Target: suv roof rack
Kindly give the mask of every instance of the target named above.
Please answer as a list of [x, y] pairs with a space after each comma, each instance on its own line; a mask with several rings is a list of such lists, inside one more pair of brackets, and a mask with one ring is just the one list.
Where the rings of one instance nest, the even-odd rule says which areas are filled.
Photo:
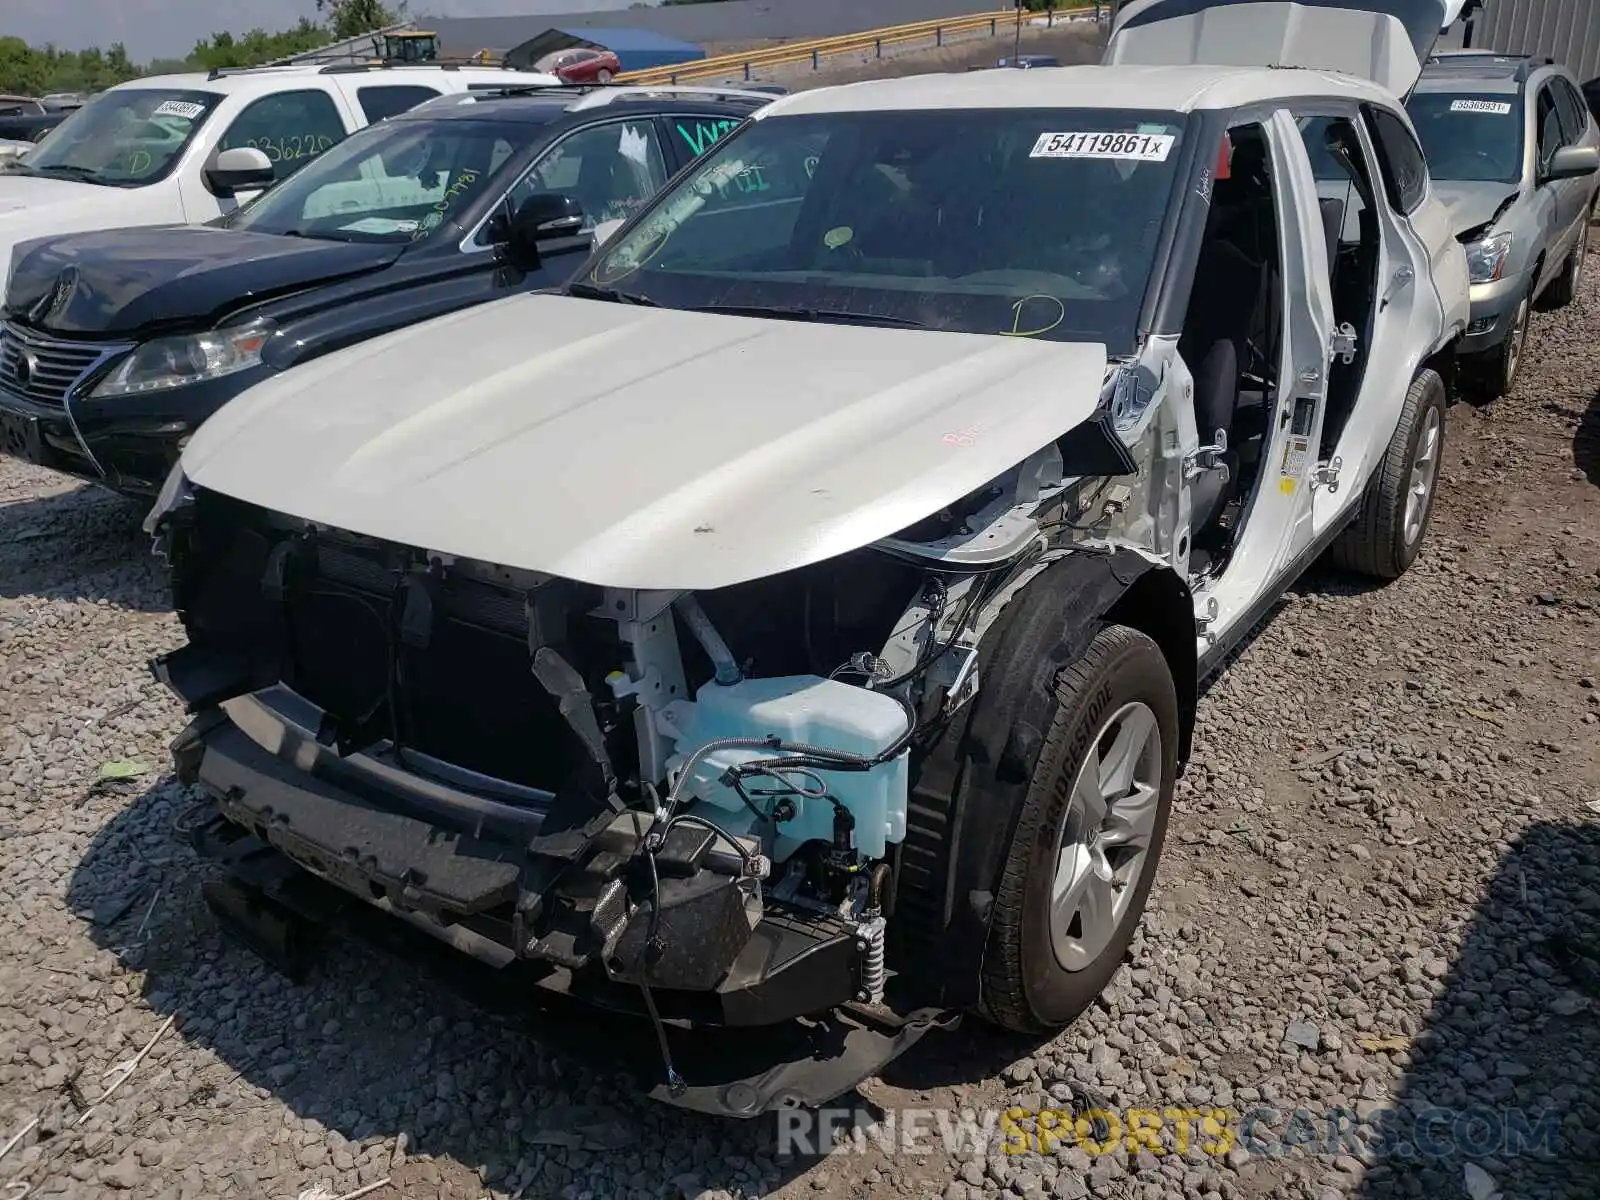
[[321, 66], [318, 73], [329, 74], [360, 73], [377, 70], [397, 70], [427, 68], [454, 72], [464, 67], [474, 67], [489, 70], [512, 71], [516, 69], [504, 63], [480, 62], [470, 59], [452, 59], [415, 62], [339, 62]]
[[684, 86], [625, 85], [600, 85], [573, 105], [574, 110], [601, 107], [620, 100], [662, 98], [696, 98], [712, 100], [737, 100], [758, 101], [763, 104], [770, 103], [774, 97], [772, 93], [744, 89]]
[[215, 81], [232, 76], [265, 71], [278, 71], [294, 69], [307, 70], [307, 64], [291, 63], [274, 63], [250, 66], [230, 67], [213, 67], [207, 72], [207, 81]]

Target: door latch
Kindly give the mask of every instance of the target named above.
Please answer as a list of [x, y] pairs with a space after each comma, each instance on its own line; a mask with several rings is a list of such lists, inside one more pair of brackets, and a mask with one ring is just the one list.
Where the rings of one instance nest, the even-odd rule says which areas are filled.
[[1217, 429], [1214, 434], [1214, 444], [1197, 447], [1184, 458], [1185, 479], [1192, 479], [1207, 472], [1219, 470], [1225, 472], [1229, 469], [1222, 459], [1228, 449], [1228, 437], [1225, 429]]
[[1354, 362], [1358, 341], [1356, 330], [1348, 321], [1339, 325], [1330, 338], [1330, 355], [1338, 357], [1344, 364], [1348, 365]]
[[1313, 480], [1313, 487], [1320, 486], [1326, 486], [1330, 493], [1336, 493], [1339, 486], [1339, 478], [1342, 466], [1342, 458], [1336, 456], [1331, 461], [1320, 463], [1317, 468]]

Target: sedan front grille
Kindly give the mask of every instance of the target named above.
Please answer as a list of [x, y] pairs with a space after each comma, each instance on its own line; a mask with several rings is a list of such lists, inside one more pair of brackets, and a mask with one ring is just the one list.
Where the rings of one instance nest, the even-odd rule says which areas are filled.
[[13, 394], [45, 405], [62, 406], [71, 391], [110, 359], [131, 349], [131, 345], [65, 341], [48, 338], [21, 329], [13, 323], [0, 324], [0, 388]]

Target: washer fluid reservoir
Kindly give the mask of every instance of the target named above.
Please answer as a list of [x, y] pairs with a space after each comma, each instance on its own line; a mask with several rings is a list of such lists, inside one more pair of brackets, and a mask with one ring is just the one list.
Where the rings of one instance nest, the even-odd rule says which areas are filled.
[[[675, 740], [676, 755], [666, 765], [675, 774], [695, 748], [728, 737], [777, 737], [785, 741], [865, 756], [875, 755], [899, 739], [906, 729], [907, 712], [894, 697], [837, 681], [811, 675], [749, 679], [730, 685], [707, 683], [699, 689], [694, 702], [680, 701], [666, 707], [670, 726], [682, 732]], [[908, 755], [903, 753], [866, 771], [813, 769], [832, 795], [855, 816], [855, 846], [864, 857], [877, 859], [905, 837], [908, 799]], [[730, 814], [751, 815], [736, 792], [718, 780], [731, 765], [781, 756], [782, 752], [758, 749], [720, 749], [699, 760], [684, 793]], [[790, 795], [796, 815], [779, 825], [775, 858], [780, 862], [807, 840], [832, 841], [834, 804], [822, 797]], [[746, 792], [770, 791], [778, 784], [769, 777], [751, 776], [743, 782]], [[709, 813], [705, 814], [736, 833], [757, 824]], [[797, 787], [815, 792], [816, 779], [794, 776]], [[777, 799], [751, 796], [762, 809], [770, 810]]]

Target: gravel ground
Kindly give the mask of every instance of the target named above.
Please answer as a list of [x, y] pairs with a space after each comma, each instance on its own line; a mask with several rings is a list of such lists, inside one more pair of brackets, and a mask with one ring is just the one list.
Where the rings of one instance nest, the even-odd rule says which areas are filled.
[[[1518, 392], [1486, 408], [1452, 410], [1442, 498], [1424, 557], [1402, 581], [1380, 589], [1317, 573], [1300, 585], [1207, 696], [1151, 913], [1124, 972], [1075, 1028], [1046, 1045], [1018, 1043], [974, 1027], [931, 1037], [862, 1092], [864, 1107], [1057, 1106], [1085, 1084], [1114, 1105], [1354, 1113], [1364, 1122], [1425, 1111], [1554, 1114], [1561, 1138], [1557, 1156], [1512, 1155], [1469, 1130], [1410, 1160], [1353, 1141], [1333, 1153], [1200, 1152], [1087, 1155], [1070, 1138], [1049, 1155], [1006, 1155], [999, 1135], [960, 1156], [840, 1152], [823, 1159], [777, 1157], [772, 1124], [717, 1122], [640, 1101], [609, 1062], [575, 1047], [574, 1028], [602, 1041], [598, 1022], [543, 1026], [444, 984], [426, 965], [358, 941], [338, 944], [306, 986], [291, 988], [217, 933], [197, 894], [204, 871], [174, 834], [190, 802], [165, 775], [165, 746], [183, 719], [145, 672], [145, 659], [179, 641], [131, 508], [3, 459], [0, 463], [0, 1196], [330, 1197], [385, 1180], [372, 1197], [846, 1197], [1288, 1197], [1574, 1197], [1600, 1196], [1600, 960], [1600, 852], [1600, 351], [1594, 325], [1600, 271], [1590, 271], [1583, 305], [1537, 319]], [[1270, 1143], [1286, 1129], [1269, 1118], [1257, 1132]], [[103, 782], [108, 762], [133, 777]]]

